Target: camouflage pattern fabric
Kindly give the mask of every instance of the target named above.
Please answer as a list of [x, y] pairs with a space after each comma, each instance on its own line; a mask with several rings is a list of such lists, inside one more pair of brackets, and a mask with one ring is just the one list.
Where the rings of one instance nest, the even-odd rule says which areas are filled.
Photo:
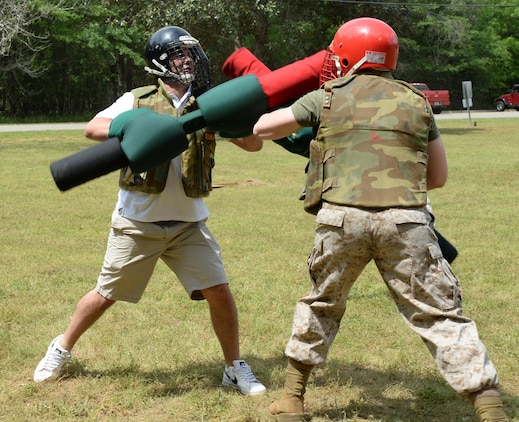
[[[182, 174], [182, 179], [184, 191], [188, 197], [196, 198], [208, 196], [212, 189], [212, 170], [215, 163], [214, 158], [216, 145], [214, 132], [206, 128], [187, 135], [189, 142], [188, 148], [181, 154]], [[122, 189], [153, 194], [158, 194], [164, 190], [169, 170], [170, 163], [168, 162], [156, 168], [139, 174], [134, 174], [129, 166], [122, 169], [119, 181], [119, 185]], [[132, 91], [135, 98], [134, 108], [148, 108], [162, 114], [170, 114], [178, 118], [178, 110], [174, 107], [163, 82], [159, 79], [159, 86], [153, 85], [137, 88]], [[196, 98], [192, 96], [181, 112], [185, 114], [196, 109]]]
[[458, 394], [464, 397], [483, 388], [497, 387], [499, 383], [497, 374], [478, 335], [476, 325], [470, 318], [463, 316], [461, 304], [462, 295], [460, 286], [448, 263], [443, 257], [432, 227], [432, 217], [426, 208], [414, 209], [391, 208], [383, 211], [372, 211], [325, 203], [316, 216], [317, 224], [314, 247], [308, 261], [310, 277], [314, 285], [310, 293], [298, 301], [294, 315], [292, 333], [286, 348], [286, 356], [312, 366], [326, 361], [329, 348], [337, 334], [341, 320], [345, 312], [348, 295], [358, 276], [370, 261], [374, 260], [381, 275], [407, 325], [422, 338], [433, 357], [441, 374]]
[[426, 183], [429, 133], [433, 124], [433, 116], [429, 104], [422, 94], [404, 82], [373, 75], [361, 75], [328, 81], [323, 88], [323, 107], [316, 139], [310, 147], [310, 163], [307, 180], [307, 197], [304, 205], [306, 210], [315, 213], [321, 200], [333, 203], [369, 208], [403, 207], [408, 208], [425, 206], [427, 196], [427, 187]]
[[212, 170], [215, 164], [214, 158], [216, 145], [215, 138], [215, 132], [208, 128], [203, 129], [203, 136], [194, 136], [189, 139], [189, 144], [187, 150], [182, 153], [182, 179], [184, 190], [187, 196], [195, 198], [204, 197], [208, 196], [212, 190]]
[[[168, 162], [156, 168], [142, 173], [134, 174], [129, 166], [121, 169], [119, 180], [119, 187], [124, 190], [141, 192], [151, 194], [158, 194], [164, 190], [169, 169], [169, 162]], [[139, 108], [146, 108], [163, 113], [176, 113], [176, 111], [165, 96], [165, 88], [154, 85], [150, 85], [131, 90], [135, 98], [134, 103], [134, 109]]]

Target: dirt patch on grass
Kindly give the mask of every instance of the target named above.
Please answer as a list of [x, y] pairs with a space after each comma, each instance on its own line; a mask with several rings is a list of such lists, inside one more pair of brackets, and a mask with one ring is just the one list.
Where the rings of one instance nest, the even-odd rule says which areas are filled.
[[213, 183], [213, 188], [235, 187], [261, 186], [268, 186], [270, 185], [266, 183], [259, 180], [252, 179], [248, 179], [248, 180], [237, 182], [217, 182]]

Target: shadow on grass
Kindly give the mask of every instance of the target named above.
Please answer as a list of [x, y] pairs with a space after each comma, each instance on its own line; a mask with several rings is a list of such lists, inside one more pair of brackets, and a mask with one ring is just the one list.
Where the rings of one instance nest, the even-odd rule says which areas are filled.
[[[324, 421], [371, 420], [389, 422], [470, 422], [478, 420], [472, 407], [468, 402], [458, 397], [440, 376], [419, 376], [404, 369], [379, 370], [361, 365], [343, 365], [340, 361], [331, 359], [325, 365], [316, 368], [311, 376], [305, 399], [310, 415]], [[103, 378], [139, 378], [147, 385], [149, 397], [179, 397], [197, 389], [219, 388], [223, 369], [222, 361], [216, 360], [183, 365], [173, 370], [159, 368], [151, 371], [143, 371], [136, 363], [101, 371], [86, 369], [78, 360], [74, 359], [65, 366], [61, 380], [86, 377]], [[260, 359], [247, 355], [244, 359], [250, 364], [255, 374], [267, 387], [270, 391], [283, 389], [278, 377], [274, 380], [271, 376], [275, 369], [284, 373], [287, 359], [282, 356], [269, 359]], [[505, 390], [503, 395], [507, 412], [511, 420], [519, 420], [519, 398], [507, 395]], [[388, 393], [394, 385], [406, 393], [402, 396]], [[330, 395], [329, 389], [341, 391], [335, 397]], [[320, 388], [327, 389], [324, 395]]]
[[[312, 401], [312, 392], [309, 388], [306, 395], [307, 403], [311, 406], [310, 410], [313, 416], [332, 421], [355, 420], [372, 420], [388, 422], [466, 422], [479, 420], [476, 415], [472, 406], [469, 402], [457, 396], [451, 388], [439, 375], [423, 376], [401, 369], [378, 370], [371, 367], [356, 365], [350, 365], [344, 366], [340, 361], [330, 360], [327, 364], [327, 370], [320, 376], [315, 377], [313, 383], [317, 389], [330, 383], [329, 374], [333, 374], [334, 381], [340, 388], [344, 387], [344, 395], [339, 394], [338, 405], [320, 405]], [[507, 395], [505, 390], [503, 394], [507, 414], [514, 419], [519, 416], [519, 398]], [[348, 389], [354, 388], [356, 393], [354, 398], [349, 398]], [[391, 390], [396, 386], [396, 393]]]

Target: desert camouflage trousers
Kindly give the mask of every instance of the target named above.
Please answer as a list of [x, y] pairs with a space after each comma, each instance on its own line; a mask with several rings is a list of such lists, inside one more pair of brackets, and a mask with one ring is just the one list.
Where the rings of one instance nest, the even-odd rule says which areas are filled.
[[479, 336], [474, 321], [462, 315], [461, 298], [461, 288], [447, 261], [443, 257], [431, 225], [432, 215], [425, 209], [390, 209], [378, 211], [370, 211], [325, 203], [316, 218], [318, 225], [316, 229], [314, 247], [309, 258], [309, 273], [313, 283], [312, 291], [297, 302], [293, 321], [292, 334], [286, 348], [286, 356], [306, 364], [315, 365], [324, 362], [346, 309], [347, 297], [355, 281], [368, 263], [374, 261], [400, 312], [409, 327], [421, 337], [432, 355], [440, 372], [459, 395], [466, 396], [483, 388], [497, 387], [499, 382], [496, 371]]

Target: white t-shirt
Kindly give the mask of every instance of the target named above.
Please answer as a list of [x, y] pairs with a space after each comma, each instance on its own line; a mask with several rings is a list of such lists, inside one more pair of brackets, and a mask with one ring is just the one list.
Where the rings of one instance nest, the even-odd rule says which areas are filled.
[[[209, 215], [209, 211], [201, 198], [191, 198], [186, 196], [183, 187], [181, 177], [181, 166], [180, 155], [171, 160], [165, 188], [160, 194], [150, 194], [120, 189], [115, 209], [123, 217], [137, 221], [146, 222], [169, 221], [179, 221], [194, 222], [206, 219]], [[99, 112], [95, 117], [100, 117], [113, 119], [118, 115], [126, 111], [133, 109], [134, 97], [131, 92], [126, 92], [109, 107]], [[180, 110], [185, 105], [191, 94], [189, 90], [180, 100], [173, 93], [171, 96], [175, 107]]]

